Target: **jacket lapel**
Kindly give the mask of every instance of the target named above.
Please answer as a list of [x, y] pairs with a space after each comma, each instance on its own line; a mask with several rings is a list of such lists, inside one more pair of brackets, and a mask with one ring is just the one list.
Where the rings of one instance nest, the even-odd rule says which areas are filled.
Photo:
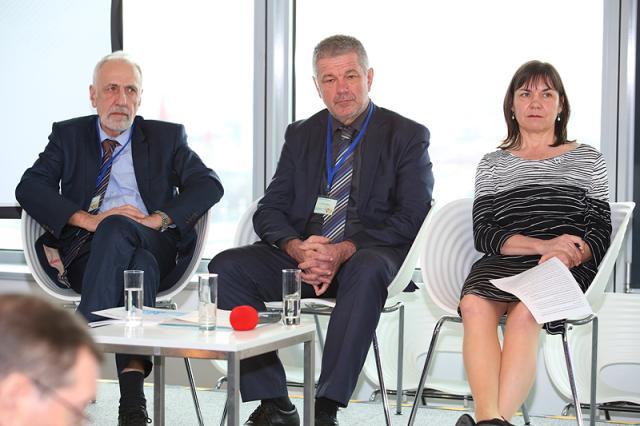
[[149, 199], [147, 195], [149, 192], [149, 178], [150, 171], [149, 164], [150, 158], [149, 154], [150, 145], [149, 141], [147, 141], [142, 128], [143, 128], [144, 119], [141, 117], [135, 117], [133, 133], [131, 144], [133, 165], [138, 188], [143, 201]]
[[90, 203], [95, 191], [95, 186], [99, 171], [101, 157], [101, 153], [99, 137], [97, 126], [97, 116], [93, 116], [93, 119], [88, 122], [85, 141], [80, 141], [87, 153], [84, 157], [86, 160], [84, 164], [84, 209], [88, 210]]
[[309, 178], [307, 194], [305, 206], [309, 209], [309, 216], [313, 212], [320, 188], [322, 178], [323, 166], [325, 166], [326, 149], [327, 113], [321, 114], [314, 127], [308, 148], [306, 168], [309, 172], [308, 174]]
[[369, 124], [362, 141], [361, 152], [362, 158], [361, 165], [361, 169], [359, 173], [359, 180], [358, 209], [364, 208], [366, 202], [369, 198], [383, 147], [387, 142], [384, 137], [386, 133], [383, 129], [385, 124], [380, 118], [380, 112], [374, 104], [374, 110]]

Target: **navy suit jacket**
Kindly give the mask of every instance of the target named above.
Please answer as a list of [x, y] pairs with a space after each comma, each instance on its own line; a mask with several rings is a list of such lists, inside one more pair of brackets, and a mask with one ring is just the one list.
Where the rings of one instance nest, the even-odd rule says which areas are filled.
[[[183, 125], [152, 120], [137, 116], [134, 121], [134, 128], [131, 143], [134, 170], [141, 197], [148, 211], [161, 210], [171, 217], [180, 235], [178, 249], [180, 254], [187, 254], [192, 250], [195, 239], [193, 228], [199, 217], [222, 197], [223, 189], [218, 176], [204, 165], [196, 153], [188, 147]], [[16, 198], [20, 204], [48, 233], [47, 237], [62, 248], [70, 241], [77, 228], [67, 224], [72, 214], [79, 210], [87, 211], [95, 190], [95, 183], [99, 171], [100, 153], [96, 123], [97, 115], [91, 115], [54, 123], [47, 146], [31, 168], [27, 169], [16, 189]]]
[[[386, 109], [374, 106], [374, 111], [360, 147], [359, 190], [357, 204], [357, 212], [364, 229], [356, 233], [345, 232], [345, 238], [353, 242], [358, 249], [382, 246], [409, 249], [430, 207], [434, 180], [428, 152], [429, 133], [426, 127]], [[275, 174], [258, 206], [253, 221], [256, 233], [265, 241], [273, 245], [284, 239], [305, 238], [305, 228], [313, 212], [326, 166], [326, 137], [328, 113], [326, 109], [309, 118], [289, 125], [285, 135], [285, 141]]]

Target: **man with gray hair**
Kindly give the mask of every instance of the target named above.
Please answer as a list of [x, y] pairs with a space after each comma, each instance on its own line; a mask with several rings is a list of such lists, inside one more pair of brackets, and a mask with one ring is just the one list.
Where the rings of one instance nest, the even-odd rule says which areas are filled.
[[[254, 229], [262, 240], [254, 245], [228, 250], [217, 255], [209, 265], [209, 270], [219, 274], [219, 305], [223, 310], [247, 303], [260, 311], [265, 309], [264, 301], [282, 300], [280, 276], [282, 269], [297, 268], [302, 269], [302, 297], [332, 297], [337, 301], [329, 322], [317, 390], [315, 425], [337, 425], [337, 407], [346, 407], [356, 384], [387, 296], [387, 288], [401, 265], [430, 207], [433, 179], [428, 151], [429, 133], [424, 126], [373, 104], [368, 95], [373, 79], [373, 69], [369, 68], [367, 54], [361, 43], [353, 37], [338, 35], [320, 41], [313, 53], [314, 82], [326, 109], [307, 119], [290, 124], [285, 135], [285, 141], [275, 174], [253, 217]], [[284, 369], [275, 352], [241, 361], [241, 391], [244, 400], [261, 400], [261, 404], [247, 421], [247, 425], [299, 425], [299, 415], [288, 397]]]
[[2, 341], [0, 348], [0, 425], [22, 426], [33, 425], [50, 426], [89, 423], [85, 410], [96, 396], [96, 383], [101, 355], [89, 334], [86, 326], [80, 318], [44, 300], [33, 296], [0, 294], [0, 334]]
[[[217, 175], [203, 164], [198, 155], [188, 147], [183, 125], [145, 119], [136, 115], [142, 96], [142, 75], [140, 67], [124, 53], [116, 52], [103, 57], [95, 67], [93, 83], [89, 91], [91, 102], [98, 114], [54, 123], [49, 142], [33, 166], [26, 171], [16, 189], [16, 198], [24, 209], [47, 231], [35, 244], [40, 260], [52, 279], [82, 295], [78, 310], [89, 322], [100, 318], [92, 312], [123, 305], [123, 271], [129, 269], [144, 270], [144, 305], [153, 307], [157, 292], [171, 287], [187, 266], [193, 254], [196, 238], [193, 228], [200, 217], [222, 197], [223, 189]], [[148, 357], [117, 354], [116, 359], [121, 391], [119, 425], [142, 425], [148, 422], [143, 386], [144, 377], [150, 373], [152, 366]]]

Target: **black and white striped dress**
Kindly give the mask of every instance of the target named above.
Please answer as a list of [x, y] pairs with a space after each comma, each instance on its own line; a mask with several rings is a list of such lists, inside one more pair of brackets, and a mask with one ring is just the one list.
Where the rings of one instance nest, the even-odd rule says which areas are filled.
[[[575, 149], [552, 158], [543, 160], [526, 160], [513, 155], [505, 150], [499, 150], [485, 155], [479, 164], [476, 175], [476, 189], [473, 210], [473, 224], [475, 248], [486, 254], [474, 264], [463, 286], [461, 297], [467, 294], [474, 294], [490, 300], [509, 302], [519, 301], [516, 297], [493, 286], [488, 280], [515, 275], [537, 265], [540, 255], [501, 255], [500, 250], [505, 241], [513, 235], [518, 234], [536, 238], [549, 239], [565, 234], [577, 235], [589, 244], [593, 256], [591, 260], [571, 269], [572, 273], [584, 292], [588, 288], [610, 243], [611, 226], [606, 166], [602, 156], [595, 148], [580, 143]], [[560, 324], [553, 323], [544, 325], [551, 332], [558, 332]]]

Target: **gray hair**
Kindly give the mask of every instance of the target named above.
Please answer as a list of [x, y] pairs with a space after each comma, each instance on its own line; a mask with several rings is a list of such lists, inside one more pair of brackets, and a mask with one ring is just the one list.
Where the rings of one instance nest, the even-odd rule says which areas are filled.
[[100, 70], [104, 64], [110, 61], [123, 61], [129, 64], [134, 67], [137, 71], [139, 75], [140, 79], [140, 83], [142, 86], [142, 71], [140, 65], [134, 61], [132, 57], [123, 51], [119, 50], [111, 53], [103, 57], [96, 65], [94, 69], [93, 76], [93, 84], [95, 85], [97, 82], [97, 77]]
[[80, 348], [87, 348], [98, 362], [103, 357], [90, 335], [86, 323], [78, 316], [41, 298], [28, 295], [7, 294], [0, 296], [0, 335], [2, 339], [0, 346], [0, 381], [15, 371], [41, 383], [51, 390], [66, 386], [72, 378], [70, 374], [76, 362]]
[[364, 73], [366, 74], [369, 68], [367, 53], [362, 43], [354, 37], [345, 35], [333, 35], [319, 42], [314, 49], [313, 56], [313, 68], [314, 76], [317, 77], [317, 64], [319, 59], [338, 56], [344, 54], [354, 52], [358, 55], [358, 59]]

